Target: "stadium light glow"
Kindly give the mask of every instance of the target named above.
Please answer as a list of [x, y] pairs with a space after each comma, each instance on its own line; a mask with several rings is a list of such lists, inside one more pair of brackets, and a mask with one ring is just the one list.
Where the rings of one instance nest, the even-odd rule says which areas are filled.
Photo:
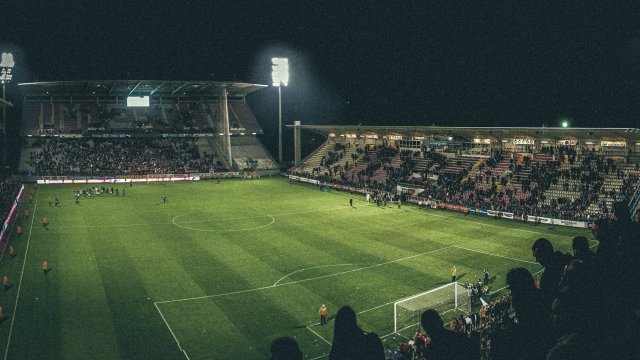
[[287, 86], [289, 78], [289, 71], [288, 58], [272, 58], [272, 82], [273, 86]]
[[562, 123], [562, 127], [565, 128], [567, 128], [569, 124], [568, 123], [567, 121], [563, 121]]
[[281, 90], [281, 86], [287, 86], [289, 79], [289, 71], [288, 58], [272, 58], [272, 85], [278, 87], [278, 97], [279, 101], [278, 114], [279, 119], [278, 128], [279, 139], [278, 144], [278, 157], [280, 168], [283, 164], [282, 151], [282, 111]]
[[[6, 102], [6, 84], [10, 82], [13, 76], [12, 71], [15, 65], [12, 52], [3, 52], [0, 56], [0, 84], [2, 84], [2, 99]], [[7, 141], [6, 140], [6, 106], [2, 106], [2, 121], [1, 128], [3, 135], [3, 147], [2, 170], [3, 172], [5, 170], [7, 149], [6, 148]]]
[[[15, 64], [12, 53], [7, 53], [3, 52], [1, 55], [0, 66], [0, 83], [4, 85], [12, 80], [12, 71]], [[3, 97], [4, 100], [4, 94]]]
[[149, 96], [128, 96], [127, 99], [127, 107], [149, 107]]

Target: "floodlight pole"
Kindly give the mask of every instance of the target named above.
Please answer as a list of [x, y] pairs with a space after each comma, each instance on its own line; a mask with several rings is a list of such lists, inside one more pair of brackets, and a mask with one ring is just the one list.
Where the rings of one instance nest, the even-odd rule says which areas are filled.
[[279, 104], [278, 111], [279, 123], [278, 130], [279, 140], [278, 144], [279, 164], [280, 168], [284, 167], [283, 166], [282, 149], [282, 112], [281, 91], [281, 86], [278, 86], [278, 92]]
[[[2, 174], [4, 174], [5, 169], [6, 165], [6, 161], [7, 155], [6, 156], [7, 148], [7, 144], [6, 146], [7, 141], [6, 128], [6, 106], [3, 106], [2, 109], [3, 115], [2, 119], [3, 143], [3, 153], [2, 170]], [[3, 81], [2, 84], [2, 99], [6, 101], [6, 92], [5, 94], [6, 88], [5, 81]]]

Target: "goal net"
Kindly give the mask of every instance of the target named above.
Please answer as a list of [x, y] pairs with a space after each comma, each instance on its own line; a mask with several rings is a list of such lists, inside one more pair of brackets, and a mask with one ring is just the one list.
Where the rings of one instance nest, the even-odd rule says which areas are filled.
[[405, 298], [394, 303], [394, 334], [404, 329], [415, 326], [419, 324], [421, 313], [431, 308], [437, 311], [445, 322], [463, 313], [467, 314], [471, 312], [471, 303], [467, 289], [456, 282], [454, 282]]

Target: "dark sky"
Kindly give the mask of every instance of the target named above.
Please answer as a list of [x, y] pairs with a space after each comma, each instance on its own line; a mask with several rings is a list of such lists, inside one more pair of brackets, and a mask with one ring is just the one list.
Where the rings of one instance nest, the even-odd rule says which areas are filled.
[[[297, 119], [308, 124], [348, 123], [413, 125], [498, 126], [555, 126], [559, 117], [569, 117], [575, 126], [637, 126], [640, 122], [640, 7], [632, 2], [610, 1], [592, 3], [544, 1], [508, 2], [464, 1], [216, 1], [12, 1], [1, 3], [0, 46], [16, 51], [17, 81], [113, 79], [231, 80], [270, 84], [270, 57], [288, 56], [291, 64], [291, 84], [283, 90], [285, 124]], [[277, 118], [277, 91], [267, 88], [249, 99], [263, 127], [271, 126]]]

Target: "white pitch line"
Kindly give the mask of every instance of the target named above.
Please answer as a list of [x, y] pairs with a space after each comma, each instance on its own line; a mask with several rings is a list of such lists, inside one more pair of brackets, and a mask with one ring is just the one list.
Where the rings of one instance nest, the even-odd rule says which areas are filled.
[[312, 270], [313, 269], [326, 267], [345, 266], [349, 266], [354, 264], [332, 264], [330, 265], [321, 265], [308, 268], [305, 268], [294, 271], [284, 276], [275, 282], [273, 285], [274, 286], [278, 285], [280, 281], [296, 273], [308, 270]]
[[527, 263], [536, 265], [540, 265], [536, 262], [528, 261], [514, 258], [500, 255], [493, 254], [486, 252], [467, 248], [454, 245], [451, 247], [462, 249], [467, 251], [479, 253], [491, 256], [503, 258], [515, 261]]
[[315, 360], [328, 357], [329, 355], [330, 354], [326, 354], [322, 355], [309, 359], [310, 360]]
[[306, 328], [317, 336], [328, 344], [331, 345], [332, 345], [331, 342], [330, 342], [323, 337], [315, 331], [313, 330], [308, 326]]
[[4, 360], [7, 360], [14, 324], [17, 313], [18, 304], [24, 272], [25, 267], [29, 249], [30, 241], [32, 234], [33, 230], [33, 226], [36, 214], [38, 198], [39, 196], [39, 186], [36, 196], [36, 201], [34, 207], [32, 215], [31, 213], [32, 218], [29, 233], [22, 266], [15, 303], [13, 311], [11, 315], [11, 321], [10, 330], [8, 336], [6, 348], [4, 356]]
[[154, 302], [154, 306], [155, 306], [162, 319], [173, 337], [179, 349], [185, 356], [188, 360], [189, 360], [189, 358], [187, 354], [181, 346], [175, 334], [172, 330], [166, 319], [159, 308], [157, 304], [157, 303]]
[[345, 274], [364, 270], [389, 264], [398, 262], [425, 255], [431, 253], [451, 248], [452, 246], [445, 247], [406, 257], [385, 262], [359, 268], [340, 272], [337, 273], [324, 275], [290, 282], [283, 283], [276, 285], [272, 285], [249, 289], [217, 294], [200, 296], [196, 297], [161, 301], [156, 302], [157, 304], [177, 302], [187, 301], [200, 299], [220, 297], [244, 293], [259, 291], [271, 288], [301, 283], [324, 278], [337, 276]]

